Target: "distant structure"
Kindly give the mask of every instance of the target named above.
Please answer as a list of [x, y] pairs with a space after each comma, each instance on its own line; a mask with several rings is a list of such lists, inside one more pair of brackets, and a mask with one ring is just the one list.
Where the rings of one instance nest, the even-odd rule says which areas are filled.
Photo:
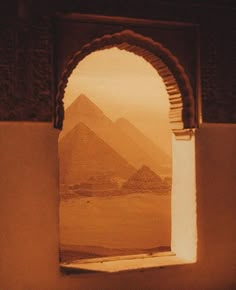
[[171, 158], [163, 152], [163, 150], [156, 145], [137, 128], [127, 120], [122, 118], [114, 122], [107, 117], [97, 105], [92, 102], [89, 98], [81, 93], [65, 111], [65, 117], [63, 129], [60, 135], [59, 144], [60, 168], [60, 177], [61, 183], [71, 184], [75, 184], [83, 182], [89, 178], [105, 171], [112, 171], [117, 178], [128, 179], [134, 172], [144, 164], [148, 166], [158, 174], [167, 176], [171, 176]]
[[85, 182], [81, 183], [79, 188], [81, 189], [90, 190], [118, 190], [119, 188], [119, 186], [115, 179], [113, 178], [112, 174], [108, 172], [104, 172], [91, 177]]
[[123, 185], [122, 190], [125, 191], [138, 193], [139, 192], [151, 192], [162, 193], [166, 193], [170, 191], [170, 187], [166, 181], [161, 179], [161, 177], [159, 176], [147, 166], [143, 165], [140, 169], [133, 174]]

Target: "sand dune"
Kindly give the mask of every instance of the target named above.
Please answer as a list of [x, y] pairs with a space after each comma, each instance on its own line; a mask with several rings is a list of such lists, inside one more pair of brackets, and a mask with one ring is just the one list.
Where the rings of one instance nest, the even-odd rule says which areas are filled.
[[67, 200], [61, 200], [60, 207], [60, 239], [62, 245], [91, 246], [91, 245], [111, 249], [146, 249], [170, 245], [170, 195], [158, 195], [154, 193], [144, 194], [136, 194], [128, 195], [97, 197], [78, 197]]

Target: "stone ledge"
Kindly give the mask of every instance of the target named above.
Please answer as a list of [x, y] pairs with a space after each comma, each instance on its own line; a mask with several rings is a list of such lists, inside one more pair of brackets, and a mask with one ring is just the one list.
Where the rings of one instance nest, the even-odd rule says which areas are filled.
[[78, 260], [71, 263], [62, 263], [60, 266], [61, 271], [66, 274], [94, 273], [99, 272], [115, 273], [116, 272], [136, 270], [142, 270], [150, 268], [161, 268], [171, 266], [189, 264], [195, 263], [195, 261], [186, 260], [181, 258], [177, 256], [172, 252], [164, 252], [160, 253], [155, 253], [151, 255], [145, 254], [125, 256], [120, 256], [104, 258], [84, 259]]

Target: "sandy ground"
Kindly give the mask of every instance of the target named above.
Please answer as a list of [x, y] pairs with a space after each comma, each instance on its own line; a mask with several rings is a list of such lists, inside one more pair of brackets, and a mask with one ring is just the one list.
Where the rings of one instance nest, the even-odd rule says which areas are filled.
[[170, 246], [170, 196], [158, 195], [154, 193], [143, 194], [133, 194], [118, 196], [90, 197], [77, 197], [65, 200], [62, 199], [60, 205], [60, 241], [62, 249], [71, 249], [71, 253], [78, 248], [85, 252], [85, 256], [90, 254], [96, 256], [105, 255], [107, 250], [107, 254], [112, 253], [113, 250], [118, 253], [123, 250], [126, 255], [131, 248], [130, 253], [139, 249], [150, 249], [162, 246], [166, 247]]

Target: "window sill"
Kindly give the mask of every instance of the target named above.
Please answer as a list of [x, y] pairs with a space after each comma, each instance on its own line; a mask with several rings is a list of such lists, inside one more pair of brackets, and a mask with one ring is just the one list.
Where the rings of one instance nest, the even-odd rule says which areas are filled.
[[180, 265], [193, 263], [193, 261], [186, 260], [178, 257], [172, 252], [163, 252], [161, 253], [156, 253], [151, 255], [145, 254], [136, 255], [128, 256], [120, 256], [104, 258], [83, 259], [71, 262], [72, 263], [61, 263], [60, 267], [63, 273], [70, 274], [74, 274], [96, 272], [103, 272], [112, 273], [124, 271], [137, 270], [141, 270], [151, 268], [160, 268], [168, 266]]

